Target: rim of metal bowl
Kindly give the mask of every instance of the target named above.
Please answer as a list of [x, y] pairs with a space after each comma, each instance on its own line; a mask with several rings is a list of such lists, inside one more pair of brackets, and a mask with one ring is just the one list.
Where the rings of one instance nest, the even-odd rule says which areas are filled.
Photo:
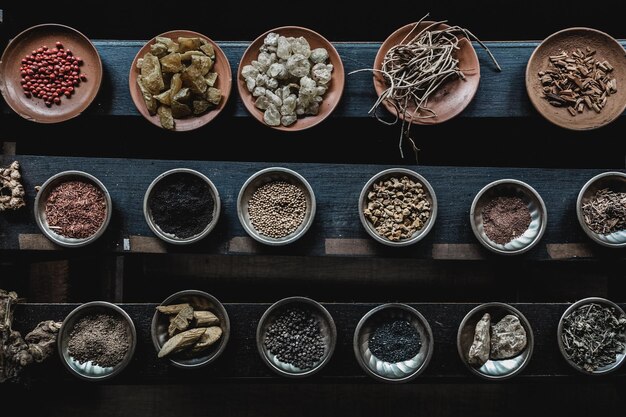
[[599, 180], [608, 177], [620, 177], [626, 179], [626, 174], [618, 171], [608, 171], [595, 175], [585, 183], [579, 192], [576, 203], [576, 212], [578, 221], [582, 229], [587, 236], [595, 242], [605, 247], [612, 248], [622, 248], [626, 247], [626, 241], [618, 244], [614, 244], [598, 238], [598, 235], [588, 227], [583, 217], [582, 208], [582, 200], [589, 187]]
[[[494, 181], [484, 186], [475, 196], [472, 202], [470, 210], [470, 223], [473, 233], [482, 246], [495, 253], [505, 255], [516, 255], [524, 253], [536, 246], [541, 240], [545, 232], [547, 225], [547, 209], [544, 201], [540, 194], [531, 186], [527, 183], [523, 181], [515, 179], [506, 178]], [[474, 220], [476, 206], [485, 193], [491, 189], [502, 184], [513, 184], [518, 186], [534, 196], [539, 203], [539, 209], [543, 219], [541, 223], [539, 231], [531, 243], [517, 250], [503, 250], [492, 246], [483, 239]]]
[[[509, 379], [521, 373], [531, 360], [534, 349], [534, 333], [529, 321], [523, 313], [516, 308], [506, 303], [498, 302], [488, 302], [477, 305], [473, 308], [465, 315], [460, 324], [457, 331], [457, 351], [462, 362], [473, 374], [487, 380], [495, 380], [500, 381]], [[465, 353], [462, 348], [461, 337], [463, 329], [466, 327], [468, 321], [478, 312], [482, 310], [488, 311], [491, 308], [500, 308], [510, 312], [518, 317], [526, 332], [527, 341], [527, 345], [524, 350], [528, 351], [525, 359], [515, 370], [508, 374], [495, 376], [484, 374], [467, 362], [465, 357]]]
[[[208, 299], [215, 305], [224, 319], [220, 326], [223, 332], [219, 347], [210, 357], [203, 362], [195, 364], [188, 364], [182, 363], [172, 358], [167, 358], [171, 364], [179, 368], [186, 369], [191, 369], [205, 366], [215, 361], [225, 350], [230, 337], [230, 319], [226, 309], [221, 301], [214, 296], [204, 291], [191, 289], [189, 290], [183, 290], [172, 294], [162, 301], [159, 305], [167, 305], [172, 304], [172, 302], [185, 296], [196, 296]], [[151, 338], [157, 354], [161, 347], [156, 332], [158, 319], [156, 315], [160, 314], [155, 310], [151, 323]]]
[[[437, 198], [434, 189], [428, 180], [422, 175], [411, 169], [399, 167], [395, 167], [382, 170], [372, 176], [361, 189], [358, 202], [359, 218], [364, 228], [369, 235], [378, 242], [391, 247], [402, 247], [414, 244], [425, 238], [434, 226], [437, 217], [438, 209]], [[399, 241], [392, 241], [379, 235], [374, 229], [363, 213], [363, 207], [365, 203], [367, 194], [373, 184], [377, 181], [384, 177], [392, 175], [393, 174], [402, 174], [407, 175], [416, 179], [425, 187], [431, 200], [431, 212], [430, 217], [423, 228], [415, 233], [410, 238]]]
[[[240, 189], [237, 200], [237, 212], [240, 223], [248, 235], [258, 242], [271, 246], [280, 246], [292, 243], [304, 236], [313, 223], [316, 212], [316, 200], [314, 191], [306, 178], [294, 170], [284, 167], [273, 166], [262, 169], [251, 175], [244, 183]], [[272, 173], [291, 177], [297, 181], [304, 190], [311, 202], [311, 207], [307, 207], [308, 212], [304, 220], [304, 224], [300, 229], [285, 237], [281, 238], [273, 238], [265, 236], [256, 231], [246, 219], [244, 211], [242, 207], [244, 203], [243, 198], [251, 184], [259, 178]]]
[[[117, 305], [106, 301], [91, 301], [80, 305], [72, 310], [64, 319], [57, 338], [57, 349], [61, 361], [66, 369], [72, 374], [83, 380], [90, 381], [100, 381], [107, 380], [117, 375], [125, 369], [132, 360], [135, 352], [137, 341], [137, 335], [135, 326], [133, 321], [126, 311]], [[106, 310], [110, 310], [115, 314], [120, 315], [125, 321], [130, 328], [131, 343], [127, 352], [123, 360], [118, 364], [114, 368], [110, 373], [102, 376], [89, 376], [81, 373], [71, 367], [65, 357], [63, 345], [69, 335], [67, 325], [72, 320], [79, 315], [83, 314], [88, 310], [93, 310], [97, 311], [101, 309]]]
[[[308, 377], [317, 373], [329, 362], [333, 355], [335, 349], [337, 337], [337, 329], [333, 317], [322, 304], [310, 298], [301, 296], [291, 296], [275, 302], [267, 308], [261, 317], [257, 325], [256, 338], [257, 349], [263, 362], [273, 371], [279, 375], [295, 379]], [[279, 368], [268, 359], [263, 346], [264, 328], [267, 321], [277, 310], [289, 304], [304, 304], [314, 309], [324, 317], [330, 332], [329, 338], [329, 342], [327, 346], [328, 352], [319, 364], [313, 368], [299, 373], [292, 373]]]
[[[221, 201], [219, 193], [213, 182], [204, 174], [196, 170], [189, 168], [175, 168], [166, 171], [158, 175], [149, 185], [144, 195], [143, 204], [143, 213], [147, 224], [154, 234], [162, 240], [168, 243], [176, 245], [188, 245], [199, 241], [203, 239], [214, 229], [218, 222], [221, 212]], [[196, 175], [208, 185], [213, 197], [214, 202], [213, 217], [202, 232], [196, 235], [184, 239], [172, 237], [172, 235], [168, 234], [161, 230], [159, 226], [153, 221], [149, 205], [149, 200], [153, 189], [161, 180], [168, 176], [175, 174], [186, 174]]]
[[[112, 199], [108, 190], [102, 182], [95, 176], [86, 172], [78, 170], [66, 170], [53, 175], [46, 180], [40, 188], [36, 195], [34, 205], [34, 211], [35, 221], [40, 230], [48, 239], [61, 246], [69, 248], [83, 247], [93, 242], [102, 236], [106, 230], [110, 222], [113, 209]], [[104, 196], [107, 211], [103, 222], [97, 231], [92, 235], [88, 237], [80, 239], [76, 238], [69, 238], [59, 235], [51, 230], [47, 225], [47, 221], [45, 218], [45, 204], [52, 186], [54, 185], [69, 181], [74, 178], [81, 179], [93, 184], [100, 189]]]
[[[401, 303], [387, 303], [375, 307], [371, 309], [364, 315], [360, 319], [355, 329], [353, 339], [353, 348], [356, 359], [362, 369], [369, 375], [375, 379], [389, 383], [404, 383], [413, 380], [423, 372], [428, 366], [432, 357], [434, 349], [434, 339], [431, 326], [426, 318], [416, 309], [407, 304]], [[359, 337], [362, 329], [369, 319], [381, 311], [392, 309], [398, 309], [406, 311], [418, 320], [428, 336], [428, 342], [426, 346], [426, 355], [421, 365], [412, 372], [406, 376], [401, 378], [388, 378], [374, 372], [366, 364], [360, 351], [359, 344]]]
[[561, 334], [563, 330], [563, 324], [564, 318], [577, 308], [586, 304], [595, 303], [613, 307], [622, 315], [626, 317], [626, 313], [624, 311], [619, 305], [612, 301], [602, 297], [586, 297], [588, 298], [581, 299], [573, 303], [564, 311], [559, 320], [557, 331], [557, 341], [560, 353], [565, 361], [574, 369], [583, 374], [595, 376], [604, 375], [611, 373], [619, 369], [623, 364], [626, 358], [626, 348], [623, 356], [612, 365], [610, 365], [607, 369], [600, 371], [587, 371], [580, 367], [568, 358], [561, 338]]

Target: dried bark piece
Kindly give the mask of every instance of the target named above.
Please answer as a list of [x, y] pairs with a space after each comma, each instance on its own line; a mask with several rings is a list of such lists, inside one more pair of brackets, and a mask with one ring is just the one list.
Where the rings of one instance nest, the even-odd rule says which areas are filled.
[[7, 210], [16, 210], [26, 205], [25, 200], [25, 194], [23, 186], [21, 183], [21, 175], [19, 170], [20, 166], [18, 161], [14, 161], [7, 168], [0, 168], [0, 212]]
[[184, 331], [188, 329], [190, 324], [194, 317], [194, 311], [192, 306], [188, 305], [181, 310], [175, 317], [171, 318], [169, 327], [168, 328], [168, 333], [170, 337], [175, 335], [177, 333]]
[[491, 337], [491, 350], [490, 357], [493, 359], [506, 359], [514, 357], [521, 353], [527, 345], [527, 341], [526, 332], [518, 317], [510, 314], [504, 317], [497, 323], [493, 327]]
[[160, 358], [179, 352], [195, 344], [205, 332], [207, 328], [195, 328], [193, 329], [187, 330], [174, 336], [165, 342], [158, 353], [158, 358]]
[[164, 314], [177, 314], [186, 307], [187, 307], [191, 306], [187, 303], [183, 303], [179, 304], [165, 305], [155, 307], [158, 311]]
[[209, 311], [194, 311], [193, 314], [196, 326], [200, 327], [211, 326], [219, 324], [219, 319], [213, 312]]
[[191, 349], [191, 353], [198, 353], [206, 349], [218, 341], [221, 337], [223, 333], [221, 327], [217, 326], [208, 327], [200, 338]]
[[473, 342], [468, 353], [468, 362], [473, 365], [480, 367], [486, 363], [489, 358], [491, 343], [490, 338], [491, 318], [489, 313], [485, 313], [479, 322], [476, 324]]

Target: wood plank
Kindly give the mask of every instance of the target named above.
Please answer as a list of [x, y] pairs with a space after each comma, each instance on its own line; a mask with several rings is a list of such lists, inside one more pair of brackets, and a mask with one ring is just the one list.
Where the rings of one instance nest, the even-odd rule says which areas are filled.
[[[460, 116], [472, 118], [502, 118], [539, 117], [529, 101], [525, 88], [524, 77], [527, 60], [539, 42], [516, 41], [514, 42], [485, 42], [501, 65], [503, 71], [498, 73], [485, 52], [478, 44], [474, 43], [481, 65], [481, 79], [479, 89], [471, 104]], [[143, 45], [146, 40], [94, 40], [107, 74], [103, 83], [100, 94], [84, 115], [97, 116], [140, 116], [129, 95], [128, 75], [131, 64], [136, 54]], [[346, 85], [342, 101], [331, 117], [366, 118], [373, 117], [368, 113], [376, 98], [371, 73], [363, 72], [346, 76]], [[381, 42], [333, 42], [343, 61], [346, 74], [359, 69], [371, 68]], [[232, 105], [227, 106], [224, 116], [250, 117], [237, 93], [236, 76], [240, 60], [249, 43], [233, 41], [217, 41], [229, 60], [233, 76]], [[17, 117], [5, 103], [1, 101], [0, 106], [2, 116]], [[624, 46], [626, 41], [621, 41]]]
[[[165, 361], [158, 360], [150, 335], [150, 325], [156, 304], [120, 304], [130, 315], [136, 326], [138, 341], [134, 358], [129, 367], [111, 382], [125, 384], [179, 384], [208, 383], [225, 378], [245, 380], [259, 379], [270, 380], [282, 380], [261, 361], [256, 348], [255, 336], [257, 323], [269, 304], [241, 304], [225, 303], [231, 323], [231, 335], [225, 351], [216, 362], [197, 372], [187, 371], [174, 368]], [[463, 316], [478, 304], [424, 303], [408, 303], [424, 315], [432, 328], [435, 342], [433, 358], [425, 371], [418, 380], [436, 381], [441, 382], [454, 380], [480, 382], [479, 378], [471, 374], [462, 363], [456, 347], [456, 333]], [[558, 320], [569, 304], [535, 304], [513, 303], [528, 319], [533, 329], [535, 344], [532, 358], [527, 367], [515, 380], [522, 381], [537, 378], [566, 378], [576, 381], [586, 379], [565, 362], [558, 349], [556, 335]], [[370, 381], [357, 364], [352, 347], [353, 332], [359, 319], [378, 303], [323, 303], [335, 320], [338, 336], [336, 348], [329, 364], [310, 380], [328, 383], [345, 379]], [[19, 331], [28, 329], [45, 319], [61, 320], [78, 304], [24, 304], [17, 307], [15, 315], [15, 326]], [[61, 366], [57, 355], [33, 376], [41, 383], [68, 381], [73, 378]], [[622, 368], [612, 375], [621, 379], [626, 376], [626, 368]]]
[[[601, 259], [623, 259], [626, 252], [601, 247], [590, 241], [582, 231], [575, 216], [574, 207], [579, 190], [589, 178], [603, 171], [599, 169], [571, 169], [566, 176], [560, 169], [473, 167], [407, 166], [425, 176], [435, 189], [439, 205], [435, 226], [423, 240], [409, 247], [391, 248], [374, 241], [364, 230], [355, 207], [363, 184], [374, 174], [392, 166], [368, 164], [347, 164], [195, 161], [33, 156], [19, 156], [28, 201], [31, 205], [35, 198], [35, 187], [57, 172], [70, 169], [82, 169], [98, 177], [107, 187], [112, 196], [115, 212], [108, 230], [96, 243], [77, 251], [104, 253], [136, 252], [141, 253], [182, 253], [319, 256], [334, 255], [365, 257], [465, 260], [501, 258], [479, 245], [470, 227], [468, 214], [474, 195], [486, 184], [499, 178], [517, 178], [533, 186], [543, 198], [550, 214], [545, 235], [536, 247], [517, 258], [525, 260], [559, 260], [584, 258]], [[251, 239], [240, 224], [236, 212], [236, 202], [239, 189], [249, 176], [261, 169], [273, 165], [281, 165], [294, 169], [307, 178], [314, 190], [318, 204], [316, 219], [305, 236], [288, 246], [269, 247]], [[161, 173], [169, 169], [183, 166], [198, 169], [214, 181], [222, 199], [222, 216], [217, 226], [207, 238], [197, 244], [180, 247], [163, 243], [154, 236], [146, 224], [142, 211], [143, 196], [150, 182]], [[0, 249], [15, 250], [19, 249], [38, 250], [56, 249], [39, 232], [30, 211], [23, 210], [10, 216], [0, 216]], [[0, 157], [0, 164], [8, 163], [12, 157]], [[329, 171], [339, 180], [328, 181]]]

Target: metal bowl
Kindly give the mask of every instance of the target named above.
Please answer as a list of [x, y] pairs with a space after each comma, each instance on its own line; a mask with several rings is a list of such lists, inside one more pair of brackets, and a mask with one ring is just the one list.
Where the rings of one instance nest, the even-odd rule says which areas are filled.
[[[268, 167], [257, 172], [248, 178], [240, 190], [237, 201], [237, 213], [241, 224], [248, 235], [257, 241], [264, 244], [274, 246], [286, 245], [294, 242], [303, 236], [308, 230], [312, 224], [315, 216], [316, 208], [316, 202], [314, 192], [311, 186], [303, 176], [293, 170], [282, 167]], [[295, 231], [288, 235], [283, 237], [277, 238], [270, 237], [260, 233], [252, 224], [249, 213], [249, 202], [256, 190], [260, 187], [266, 184], [276, 181], [283, 181], [295, 185], [303, 191], [306, 199], [306, 213], [302, 222]]]
[[[313, 375], [321, 370], [329, 361], [334, 351], [336, 343], [337, 335], [336, 327], [333, 319], [329, 312], [319, 303], [309, 298], [298, 296], [294, 296], [280, 300], [273, 304], [265, 311], [260, 320], [257, 327], [256, 338], [257, 348], [264, 363], [273, 371], [282, 376], [297, 378], [301, 378]], [[266, 348], [264, 344], [265, 336], [269, 326], [273, 323], [277, 316], [287, 308], [295, 306], [308, 310], [318, 322], [325, 346], [322, 358], [311, 369], [302, 369], [280, 360]]]
[[[547, 210], [543, 200], [536, 190], [526, 183], [515, 179], [501, 179], [488, 184], [478, 192], [472, 203], [470, 211], [470, 223], [475, 236], [482, 245], [494, 253], [509, 255], [514, 255], [526, 252], [536, 245], [542, 237], [545, 231], [547, 223]], [[527, 204], [531, 217], [531, 222], [527, 230], [520, 236], [505, 244], [499, 244], [489, 239], [485, 233], [482, 214], [483, 207], [494, 199], [503, 196], [519, 197]]]
[[[148, 225], [155, 235], [166, 242], [177, 245], [182, 245], [191, 244], [199, 241], [204, 238], [214, 229], [218, 222], [221, 211], [221, 202], [218, 190], [210, 179], [206, 176], [198, 171], [187, 168], [175, 168], [162, 173], [154, 179], [147, 189], [143, 201], [143, 210], [144, 216]], [[201, 232], [193, 236], [186, 238], [181, 238], [164, 231], [155, 222], [150, 207], [150, 202], [153, 190], [156, 185], [167, 176], [180, 174], [188, 174], [197, 176], [207, 184], [210, 190], [214, 202], [212, 219]]]
[[[218, 343], [211, 346], [201, 356], [189, 357], [182, 355], [174, 355], [169, 358], [170, 363], [178, 368], [189, 369], [201, 367], [209, 364], [215, 361], [224, 351], [229, 340], [230, 332], [230, 322], [228, 314], [222, 303], [212, 295], [200, 290], [184, 290], [173, 294], [166, 298], [160, 305], [165, 305], [187, 303], [197, 310], [208, 310], [214, 313], [219, 319], [219, 323], [223, 333]], [[169, 317], [165, 314], [155, 311], [151, 324], [151, 334], [154, 347], [158, 353], [163, 345], [168, 339], [168, 335]]]
[[[377, 241], [385, 245], [395, 247], [401, 247], [414, 244], [423, 239], [434, 226], [437, 215], [438, 208], [436, 195], [434, 190], [430, 184], [423, 176], [412, 170], [404, 168], [390, 168], [379, 172], [369, 179], [362, 189], [359, 198], [359, 216], [362, 224], [368, 234]], [[411, 179], [422, 184], [426, 191], [426, 198], [429, 202], [431, 207], [430, 217], [422, 228], [414, 233], [410, 238], [393, 241], [379, 234], [369, 220], [365, 216], [364, 211], [367, 207], [367, 196], [369, 192], [374, 184], [395, 177], [401, 177], [406, 175]]]
[[560, 318], [557, 330], [557, 340], [560, 351], [567, 363], [575, 369], [580, 372], [587, 375], [604, 375], [615, 371], [621, 367], [626, 357], [626, 346], [623, 352], [616, 357], [616, 361], [613, 363], [599, 368], [594, 371], [588, 371], [573, 362], [566, 353], [562, 338], [563, 330], [563, 322], [566, 316], [581, 306], [593, 303], [615, 308], [622, 317], [626, 317], [624, 311], [615, 303], [607, 299], [599, 297], [588, 297], [575, 302], [566, 309]]
[[[57, 340], [57, 346], [61, 361], [70, 373], [84, 380], [91, 381], [100, 381], [109, 379], [120, 373], [131, 361], [135, 351], [137, 335], [135, 327], [131, 318], [123, 309], [116, 305], [105, 301], [93, 301], [81, 305], [70, 312], [63, 321]], [[90, 361], [82, 364], [71, 356], [68, 351], [69, 337], [77, 321], [86, 316], [94, 314], [101, 314], [116, 315], [122, 318], [128, 325], [130, 332], [129, 348], [123, 360], [114, 367], [104, 367], [94, 364]]]
[[[457, 334], [457, 350], [462, 361], [473, 374], [488, 380], [502, 380], [511, 378], [521, 372], [530, 361], [534, 347], [534, 337], [531, 325], [523, 314], [515, 308], [507, 304], [498, 302], [491, 302], [479, 305], [468, 312], [461, 322]], [[496, 323], [508, 314], [512, 314], [518, 317], [526, 332], [527, 344], [524, 350], [519, 354], [513, 358], [497, 360], [490, 359], [483, 365], [479, 368], [472, 366], [468, 361], [468, 353], [473, 340], [476, 325], [485, 313], [491, 314], [492, 323]]]
[[[44, 182], [36, 196], [34, 206], [35, 221], [39, 228], [45, 236], [58, 245], [71, 248], [80, 247], [90, 244], [99, 238], [105, 231], [110, 221], [112, 213], [112, 201], [109, 193], [103, 183], [94, 176], [86, 172], [74, 170], [70, 170], [57, 173]], [[86, 238], [69, 238], [56, 233], [48, 224], [45, 213], [45, 208], [47, 199], [53, 189], [60, 184], [65, 182], [78, 180], [92, 184], [102, 191], [106, 204], [106, 213], [104, 221], [98, 230], [92, 235]]]
[[626, 174], [621, 172], [606, 172], [597, 175], [590, 179], [581, 189], [578, 196], [576, 204], [576, 212], [579, 224], [584, 232], [588, 236], [595, 242], [603, 246], [611, 248], [621, 248], [626, 247], [626, 230], [622, 230], [607, 234], [600, 234], [596, 233], [589, 228], [585, 221], [582, 208], [595, 194], [600, 189], [608, 188], [616, 192], [626, 192]]
[[[366, 373], [378, 380], [391, 383], [400, 383], [412, 380], [424, 371], [430, 362], [433, 352], [434, 341], [431, 328], [424, 316], [415, 309], [405, 304], [390, 303], [378, 306], [372, 309], [361, 318], [354, 332], [353, 347], [357, 362]], [[378, 326], [391, 319], [401, 319], [409, 321], [419, 334], [421, 342], [419, 353], [412, 358], [402, 362], [392, 363], [383, 361], [372, 354], [369, 349], [369, 341], [370, 335]]]

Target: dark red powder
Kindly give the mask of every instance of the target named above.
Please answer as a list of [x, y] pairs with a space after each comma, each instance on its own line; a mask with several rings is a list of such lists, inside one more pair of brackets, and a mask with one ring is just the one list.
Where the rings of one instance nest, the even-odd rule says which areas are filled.
[[531, 222], [531, 218], [530, 211], [522, 199], [518, 197], [497, 197], [484, 206], [482, 213], [484, 229], [485, 233], [489, 239], [498, 244], [505, 244], [522, 235], [528, 228]]

